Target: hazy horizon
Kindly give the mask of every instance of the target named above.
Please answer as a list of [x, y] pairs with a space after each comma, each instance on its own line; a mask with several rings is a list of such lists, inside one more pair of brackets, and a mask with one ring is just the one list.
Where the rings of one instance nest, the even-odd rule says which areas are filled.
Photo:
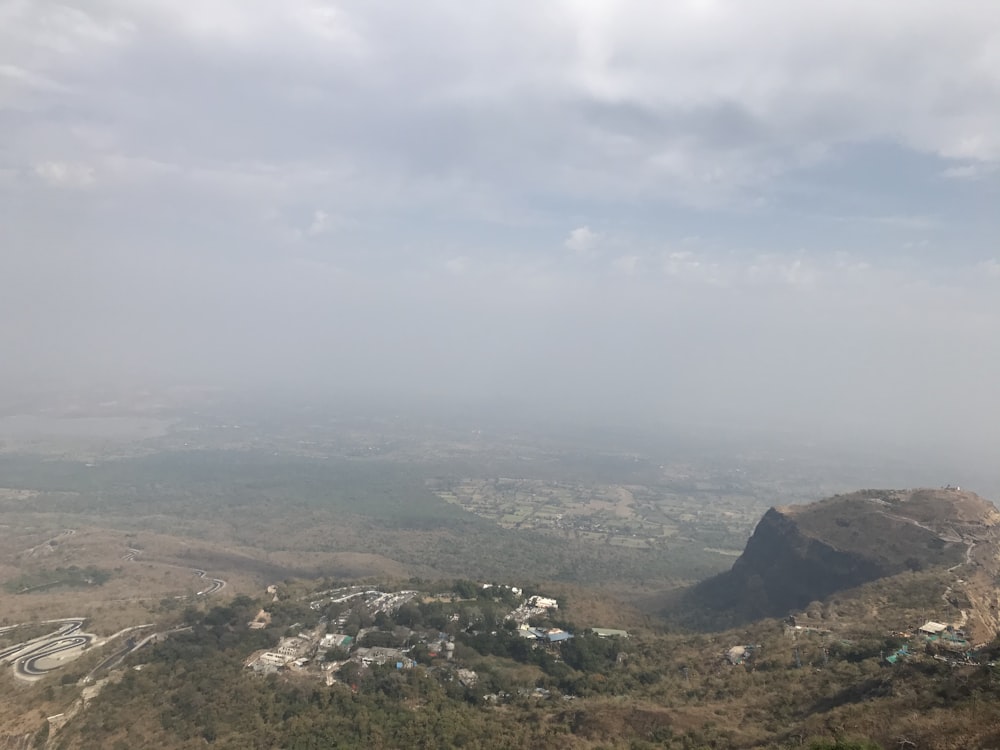
[[1000, 6], [979, 1], [803, 4], [780, 0], [734, 3], [687, 0], [658, 5], [631, 2], [443, 4], [207, 1], [194, 10], [161, 0], [102, 0], [80, 5], [15, 0], [0, 7], [0, 271], [5, 282], [0, 304], [1, 387], [8, 393], [187, 384], [250, 392], [424, 404], [635, 423], [645, 428], [779, 436], [938, 457], [994, 475], [992, 450], [1000, 441], [1000, 108]]

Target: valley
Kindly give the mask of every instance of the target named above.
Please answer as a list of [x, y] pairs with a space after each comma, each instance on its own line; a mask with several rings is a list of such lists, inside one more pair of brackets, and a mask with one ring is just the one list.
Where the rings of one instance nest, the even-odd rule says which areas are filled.
[[[892, 742], [903, 729], [889, 717], [934, 685], [955, 685], [949, 717], [965, 715], [964, 687], [983, 678], [997, 658], [997, 510], [973, 494], [955, 489], [846, 493], [820, 464], [775, 462], [759, 454], [695, 457], [664, 446], [610, 451], [588, 441], [461, 440], [447, 430], [418, 436], [408, 427], [354, 424], [350, 429], [248, 426], [205, 432], [176, 415], [162, 432], [66, 442], [63, 435], [7, 448], [0, 458], [0, 575], [1, 688], [11, 697], [0, 716], [0, 747], [271, 746], [284, 721], [266, 727], [252, 717], [276, 710], [299, 717], [299, 740], [280, 730], [288, 747], [313, 747], [309, 738], [340, 732], [348, 746], [397, 747], [422, 735], [408, 711], [433, 712], [436, 736], [473, 747], [789, 747], [830, 736], [835, 721], [847, 735]], [[193, 680], [217, 699], [207, 714], [186, 691]], [[339, 721], [295, 703], [305, 694], [313, 704], [338, 705]], [[949, 722], [935, 713], [921, 736], [936, 737]], [[381, 710], [377, 728], [359, 716]]]

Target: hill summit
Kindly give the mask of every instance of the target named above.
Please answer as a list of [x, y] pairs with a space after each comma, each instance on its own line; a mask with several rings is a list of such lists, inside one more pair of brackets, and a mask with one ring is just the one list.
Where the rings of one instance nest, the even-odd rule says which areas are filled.
[[[764, 515], [732, 569], [696, 586], [689, 594], [689, 603], [717, 612], [731, 614], [735, 620], [784, 615], [843, 590], [906, 571], [993, 566], [996, 542], [1000, 537], [1000, 512], [993, 504], [970, 492], [951, 489], [865, 490], [846, 495], [838, 495], [812, 504], [773, 507]], [[990, 549], [990, 554], [976, 554], [977, 545]]]

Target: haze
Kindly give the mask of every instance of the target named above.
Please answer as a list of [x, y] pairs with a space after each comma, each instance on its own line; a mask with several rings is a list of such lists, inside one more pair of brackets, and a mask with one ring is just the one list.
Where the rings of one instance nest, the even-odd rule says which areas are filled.
[[0, 377], [6, 390], [111, 383], [178, 383], [507, 408], [697, 428], [788, 434], [910, 449], [984, 467], [1000, 437], [1000, 201], [1000, 4], [968, 0], [813, 3], [778, 1], [392, 3], [122, 0], [0, 2]]

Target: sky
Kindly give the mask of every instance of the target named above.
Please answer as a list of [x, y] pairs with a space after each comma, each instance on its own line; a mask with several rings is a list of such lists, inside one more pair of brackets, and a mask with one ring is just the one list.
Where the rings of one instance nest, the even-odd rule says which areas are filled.
[[4, 387], [135, 381], [200, 383], [490, 404], [736, 429], [753, 427], [863, 441], [873, 438], [989, 457], [1000, 433], [1000, 3], [986, 1], [626, 0], [437, 2], [207, 0], [194, 4], [165, 0], [0, 0], [0, 340]]

